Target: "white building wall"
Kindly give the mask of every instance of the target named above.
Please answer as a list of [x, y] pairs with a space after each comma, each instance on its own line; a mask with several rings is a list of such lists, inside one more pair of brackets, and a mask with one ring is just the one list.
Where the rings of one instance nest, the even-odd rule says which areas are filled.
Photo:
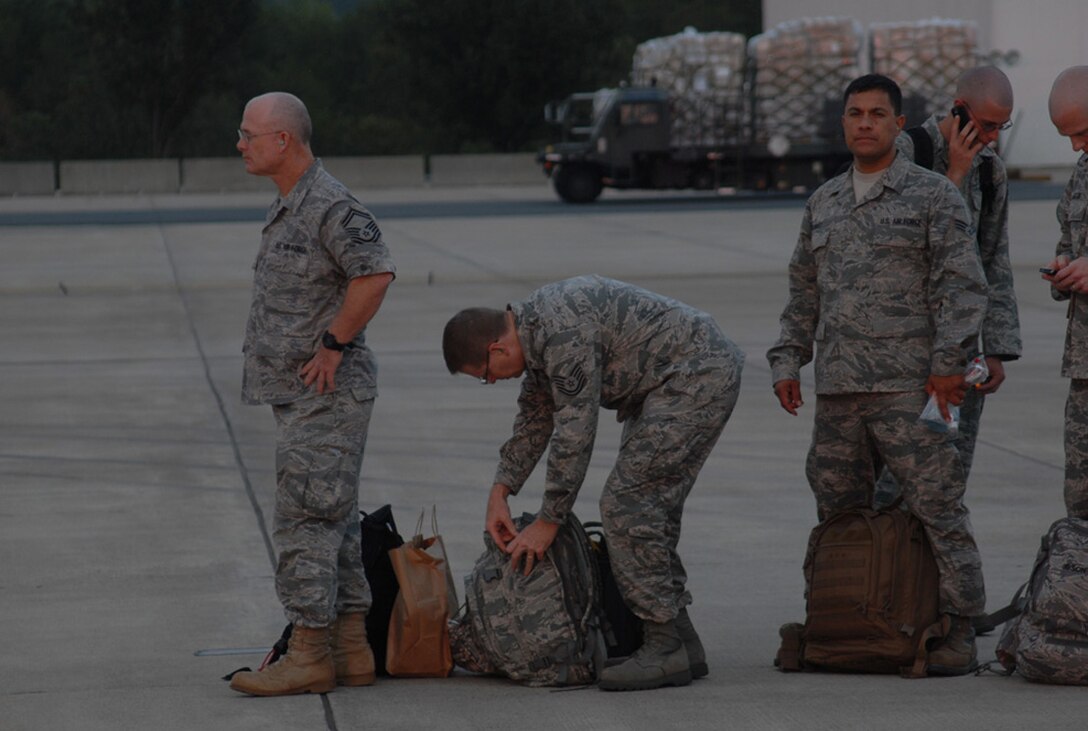
[[1004, 68], [1013, 86], [1016, 101], [1015, 128], [1006, 135], [1007, 159], [1010, 165], [1024, 167], [1071, 166], [1079, 156], [1072, 149], [1068, 140], [1059, 136], [1050, 122], [1047, 103], [1050, 89], [1056, 75], [1069, 66], [1088, 64], [1088, 4], [1081, 0], [994, 0], [993, 31], [993, 45], [998, 48], [1019, 50], [1021, 61], [1010, 67]]
[[1088, 64], [1088, 2], [1081, 0], [915, 0], [908, 2], [885, 0], [763, 0], [763, 20], [765, 30], [793, 18], [817, 16], [845, 16], [855, 18], [866, 28], [873, 22], [912, 21], [936, 17], [971, 20], [978, 24], [980, 51], [1019, 51], [1019, 61], [1011, 66], [998, 63], [1010, 78], [1015, 94], [1014, 129], [1002, 136], [1002, 153], [1010, 166], [1024, 169], [1071, 166], [1077, 157], [1066, 140], [1057, 135], [1047, 114], [1047, 99], [1054, 77], [1063, 69], [1073, 65]]

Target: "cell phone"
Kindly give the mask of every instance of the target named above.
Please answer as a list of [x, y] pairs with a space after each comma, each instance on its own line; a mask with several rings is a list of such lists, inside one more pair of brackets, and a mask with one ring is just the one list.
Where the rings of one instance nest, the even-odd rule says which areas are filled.
[[951, 109], [951, 114], [960, 120], [960, 130], [966, 127], [970, 120], [968, 110], [962, 105], [956, 105]]
[[1038, 269], [1041, 273], [1053, 276], [1057, 273], [1058, 269], [1042, 267]]

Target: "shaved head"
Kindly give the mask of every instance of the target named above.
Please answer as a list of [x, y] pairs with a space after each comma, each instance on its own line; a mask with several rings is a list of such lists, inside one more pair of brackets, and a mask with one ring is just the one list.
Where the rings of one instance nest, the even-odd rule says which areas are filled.
[[1069, 139], [1074, 150], [1083, 153], [1088, 147], [1088, 66], [1076, 66], [1067, 69], [1058, 76], [1053, 84], [1049, 99], [1049, 111], [1051, 120], [1059, 134]]
[[1049, 100], [1049, 109], [1052, 120], [1056, 121], [1072, 112], [1088, 112], [1088, 66], [1074, 66], [1063, 71], [1056, 79], [1051, 90]]
[[284, 92], [270, 92], [251, 99], [246, 108], [252, 107], [261, 111], [264, 119], [270, 124], [289, 133], [304, 145], [309, 146], [312, 133], [312, 123], [306, 106], [300, 99], [292, 94]]
[[239, 137], [236, 147], [242, 155], [248, 174], [271, 177], [283, 195], [287, 195], [302, 176], [312, 165], [315, 159], [310, 144], [312, 129], [311, 119], [304, 103], [296, 96], [283, 92], [271, 92], [254, 97], [246, 104], [238, 131]]
[[1012, 87], [1006, 75], [995, 67], [989, 65], [972, 69], [964, 73], [957, 81], [956, 96], [967, 102], [972, 107], [981, 106], [988, 103], [1011, 110], [1014, 104]]

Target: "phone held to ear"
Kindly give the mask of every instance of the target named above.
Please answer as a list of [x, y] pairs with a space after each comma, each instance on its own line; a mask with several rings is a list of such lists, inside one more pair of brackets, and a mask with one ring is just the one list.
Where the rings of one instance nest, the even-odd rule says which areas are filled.
[[961, 131], [967, 125], [970, 120], [967, 109], [962, 105], [957, 105], [952, 108], [951, 113], [954, 117], [958, 118], [960, 122], [960, 127]]

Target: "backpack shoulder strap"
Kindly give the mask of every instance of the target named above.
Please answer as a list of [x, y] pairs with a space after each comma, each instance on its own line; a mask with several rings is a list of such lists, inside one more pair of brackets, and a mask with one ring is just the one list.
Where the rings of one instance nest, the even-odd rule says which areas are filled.
[[1025, 591], [1028, 585], [1027, 581], [1018, 588], [1009, 604], [991, 613], [978, 616], [972, 618], [972, 626], [977, 636], [987, 634], [1008, 621], [1020, 615], [1026, 603]]
[[982, 196], [982, 211], [984, 214], [992, 211], [993, 206], [996, 195], [996, 187], [994, 183], [994, 168], [993, 159], [988, 156], [982, 159], [979, 169], [979, 177]]
[[932, 170], [934, 162], [934, 154], [933, 143], [931, 138], [924, 128], [920, 127], [907, 128], [906, 132], [910, 137], [914, 145], [914, 162], [924, 168]]

